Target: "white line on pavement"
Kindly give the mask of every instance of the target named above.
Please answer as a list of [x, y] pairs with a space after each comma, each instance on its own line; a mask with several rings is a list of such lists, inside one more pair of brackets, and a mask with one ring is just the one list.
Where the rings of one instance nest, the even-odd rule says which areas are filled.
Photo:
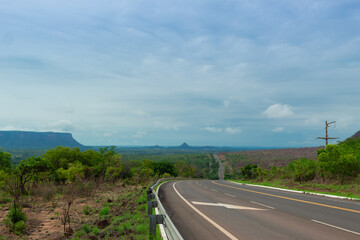
[[311, 221], [321, 224], [331, 227], [341, 230], [352, 233], [358, 235], [360, 235], [360, 233], [346, 229], [336, 226], [322, 222], [312, 219], [311, 220]]
[[275, 208], [267, 205], [255, 202], [253, 201], [249, 201], [252, 203], [262, 206], [272, 209], [276, 209]]
[[190, 207], [202, 217], [214, 226], [228, 237], [233, 240], [237, 240], [237, 238], [223, 228], [219, 225], [204, 214], [187, 201], [177, 190], [175, 187], [175, 186], [177, 183], [176, 181], [173, 185], [173, 188], [180, 198]]
[[236, 196], [226, 193], [224, 194], [231, 197], [236, 197]]

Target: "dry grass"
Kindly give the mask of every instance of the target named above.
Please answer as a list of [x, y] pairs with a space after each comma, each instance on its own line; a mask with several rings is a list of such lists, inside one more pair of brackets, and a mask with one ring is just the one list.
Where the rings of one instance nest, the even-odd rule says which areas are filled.
[[317, 158], [317, 150], [318, 150], [324, 147], [310, 147], [306, 148], [300, 148], [278, 149], [265, 150], [245, 151], [227, 153], [223, 153], [219, 154], [221, 159], [225, 161], [225, 166], [232, 166], [238, 168], [235, 170], [240, 170], [244, 166], [250, 163], [259, 165], [263, 168], [269, 169], [273, 166], [279, 167], [280, 166], [286, 166], [290, 162], [302, 158], [306, 158], [316, 160]]
[[[3, 218], [8, 212], [10, 204], [9, 201], [4, 201], [0, 206], [0, 232], [1, 240], [6, 239], [22, 239], [33, 240], [38, 239], [57, 240], [64, 239], [64, 232], [61, 219], [64, 207], [68, 204], [69, 196], [73, 201], [70, 208], [71, 227], [73, 231], [79, 230], [85, 224], [93, 224], [97, 221], [98, 213], [104, 206], [107, 202], [113, 202], [121, 196], [129, 193], [136, 192], [144, 188], [140, 185], [134, 186], [126, 186], [121, 182], [113, 184], [89, 182], [85, 181], [65, 186], [56, 185], [49, 183], [31, 186], [30, 190], [31, 195], [22, 198], [23, 211], [27, 214], [28, 218], [27, 224], [28, 228], [23, 237], [17, 236], [9, 232], [2, 222]], [[126, 211], [126, 208], [132, 208], [132, 206], [125, 206], [126, 202], [123, 207], [117, 214], [121, 214], [121, 211]], [[1, 197], [5, 199], [11, 199], [11, 197]], [[0, 196], [5, 195], [0, 192]]]

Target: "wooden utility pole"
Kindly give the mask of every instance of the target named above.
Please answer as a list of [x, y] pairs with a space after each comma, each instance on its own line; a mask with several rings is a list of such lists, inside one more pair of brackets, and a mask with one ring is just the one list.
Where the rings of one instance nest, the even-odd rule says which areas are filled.
[[336, 137], [337, 138], [332, 137], [328, 137], [328, 127], [332, 124], [336, 123], [336, 121], [329, 122], [325, 121], [325, 137], [319, 137], [316, 139], [324, 139], [326, 140], [326, 144], [325, 146], [329, 145], [328, 144], [328, 140], [331, 139], [339, 139]]

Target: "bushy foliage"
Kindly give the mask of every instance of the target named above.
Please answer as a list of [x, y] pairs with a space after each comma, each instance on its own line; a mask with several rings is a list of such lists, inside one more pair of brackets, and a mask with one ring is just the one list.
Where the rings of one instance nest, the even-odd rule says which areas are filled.
[[242, 168], [241, 169], [241, 173], [245, 180], [246, 179], [254, 179], [258, 178], [261, 174], [262, 172], [262, 168], [255, 164], [248, 164]]
[[325, 150], [318, 151], [319, 157], [318, 155], [320, 173], [324, 180], [327, 178], [336, 178], [340, 180], [342, 185], [346, 179], [352, 179], [356, 177], [360, 172], [360, 140], [348, 140], [337, 145], [329, 144]]
[[22, 213], [22, 208], [21, 206], [17, 206], [17, 204], [13, 203], [9, 210], [9, 213], [7, 214], [3, 220], [3, 223], [8, 227], [10, 231], [14, 232], [14, 233], [19, 235], [23, 233], [26, 229], [27, 227], [26, 223], [27, 217], [25, 213], [23, 211]]
[[11, 169], [12, 166], [11, 161], [11, 154], [6, 152], [2, 152], [0, 148], [0, 169]]
[[286, 179], [296, 181], [300, 183], [313, 180], [318, 176], [322, 177], [323, 180], [329, 179], [338, 180], [342, 185], [346, 181], [354, 182], [356, 179], [360, 179], [360, 138], [357, 139], [349, 139], [336, 145], [332, 144], [327, 145], [325, 149], [321, 149], [317, 151], [318, 157], [318, 161], [310, 160], [312, 159], [303, 158], [290, 162], [285, 166], [276, 167], [274, 166], [269, 169], [262, 169], [256, 164], [247, 164], [238, 171], [234, 173], [227, 172], [226, 177], [235, 178], [239, 172], [242, 178], [247, 180], [270, 181], [277, 179]]
[[291, 162], [287, 165], [287, 169], [290, 173], [293, 179], [294, 180], [299, 182], [310, 181], [314, 179], [316, 175], [317, 171], [317, 162], [313, 160], [302, 158], [302, 159]]

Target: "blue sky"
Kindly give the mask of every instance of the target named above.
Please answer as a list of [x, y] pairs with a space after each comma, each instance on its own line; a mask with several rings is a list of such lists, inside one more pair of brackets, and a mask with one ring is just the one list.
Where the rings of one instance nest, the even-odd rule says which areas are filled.
[[350, 1], [313, 0], [303, 1], [287, 0], [261, 1], [186, 1], [120, 1], [116, 0], [96, 1], [92, 0], [62, 1], [43, 0], [25, 1], [3, 1], [0, 5], [0, 107], [0, 130], [23, 130], [71, 132], [78, 141], [86, 145], [179, 145], [183, 142], [194, 145], [297, 147], [323, 145], [316, 137], [324, 135], [324, 120], [337, 121], [336, 128], [329, 129], [330, 134], [344, 140], [360, 129], [360, 2], [356, 0]]

